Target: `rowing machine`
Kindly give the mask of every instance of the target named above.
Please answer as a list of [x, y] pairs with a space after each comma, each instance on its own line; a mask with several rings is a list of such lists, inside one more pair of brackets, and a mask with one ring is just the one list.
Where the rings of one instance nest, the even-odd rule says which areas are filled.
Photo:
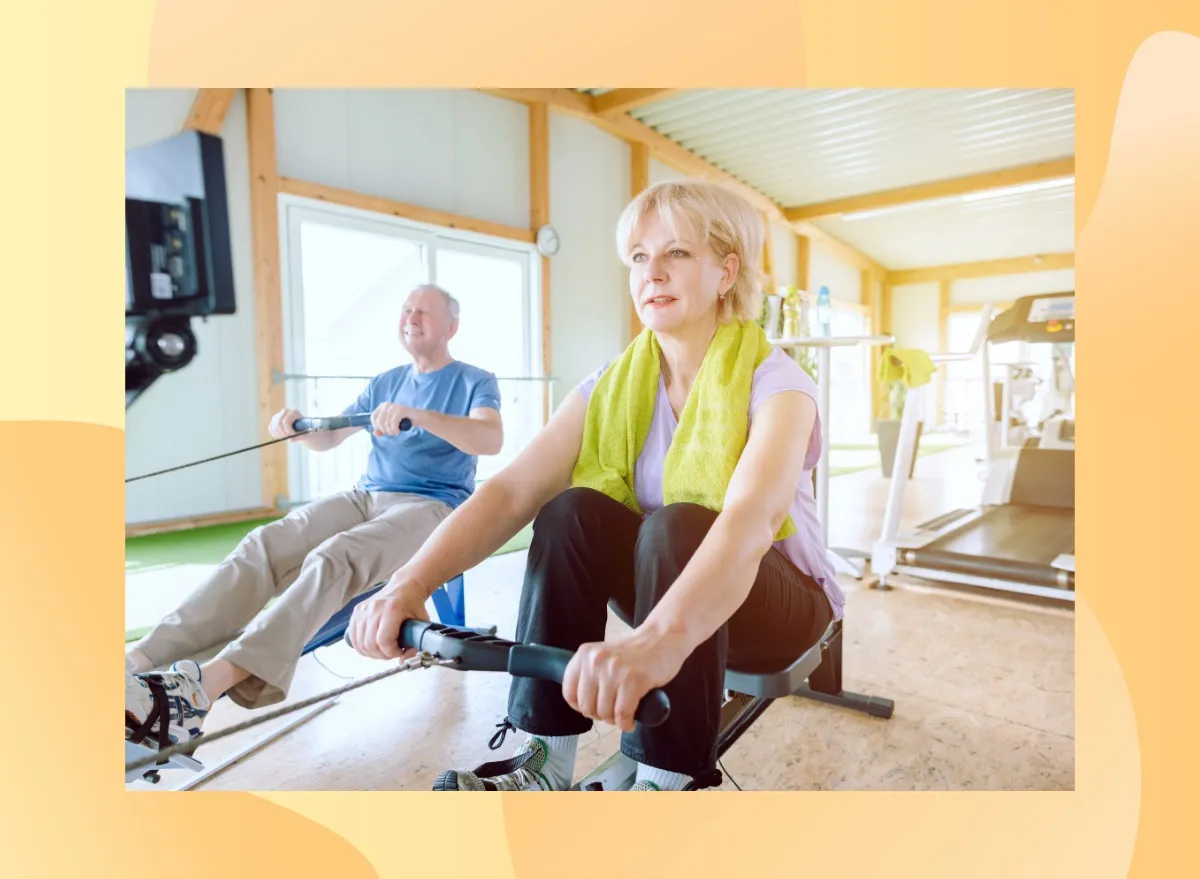
[[[426, 621], [408, 620], [402, 626], [399, 639], [400, 647], [418, 649], [418, 661], [305, 700], [211, 735], [202, 734], [189, 743], [161, 749], [162, 758], [156, 759], [162, 745], [147, 733], [126, 739], [126, 782], [141, 777], [153, 783], [159, 782], [159, 771], [167, 767], [186, 768], [200, 773], [205, 767], [191, 755], [201, 745], [299, 710], [316, 706], [281, 730], [274, 732], [248, 750], [254, 750], [328, 707], [333, 697], [399, 671], [434, 665], [453, 667], [465, 671], [506, 672], [510, 675], [560, 683], [573, 655], [571, 651], [540, 645], [519, 644], [495, 636], [494, 630], [461, 628]], [[670, 708], [668, 698], [662, 690], [656, 689], [643, 696], [634, 717], [646, 726], [658, 726], [668, 718]], [[202, 772], [201, 778], [210, 776], [221, 767]], [[165, 720], [165, 703], [159, 714]], [[200, 779], [194, 779], [184, 787], [192, 786]], [[249, 752], [243, 750], [236, 759]], [[348, 631], [343, 638], [349, 643]]]
[[[296, 419], [292, 428], [298, 432], [306, 432], [336, 430], [351, 427], [371, 427], [371, 413], [358, 413], [346, 416], [310, 417]], [[412, 424], [411, 419], [406, 417], [401, 419], [399, 427], [401, 431], [411, 430]]]

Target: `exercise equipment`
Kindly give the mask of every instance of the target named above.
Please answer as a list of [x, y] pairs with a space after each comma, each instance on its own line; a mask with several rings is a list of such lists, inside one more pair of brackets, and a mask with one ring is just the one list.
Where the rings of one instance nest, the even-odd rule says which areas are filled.
[[[326, 701], [312, 711], [228, 757], [218, 765], [207, 768], [190, 753], [211, 739], [198, 738], [189, 752], [179, 752], [154, 763], [152, 768], [127, 773], [126, 782], [141, 776], [155, 785], [161, 781], [159, 770], [167, 768], [185, 768], [198, 774], [178, 789], [187, 789], [269, 743], [334, 704]], [[127, 479], [126, 483], [197, 465], [291, 439], [309, 433], [355, 427], [365, 428], [371, 425], [371, 413], [355, 413], [350, 415], [299, 418], [292, 424], [296, 434], [197, 461]], [[386, 584], [380, 582], [353, 599], [331, 617], [300, 651], [302, 656], [338, 640], [342, 637], [355, 606], [377, 594]], [[434, 592], [432, 597], [435, 610], [443, 623], [465, 627], [465, 589], [464, 576], [460, 574]], [[127, 763], [141, 761], [156, 752], [157, 746], [139, 736], [125, 742]], [[399, 426], [401, 431], [411, 430], [411, 419], [403, 418]], [[495, 632], [495, 626], [488, 630], [477, 630]]]
[[[410, 619], [402, 625], [398, 641], [401, 647], [417, 649], [419, 655], [389, 670], [352, 683], [182, 745], [159, 749], [152, 744], [139, 751], [126, 748], [127, 779], [165, 765], [187, 765], [195, 762], [189, 753], [201, 744], [213, 741], [294, 712], [311, 708], [350, 691], [403, 671], [437, 666], [466, 671], [504, 672], [510, 675], [560, 683], [573, 653], [559, 648], [508, 641], [490, 632]], [[808, 696], [863, 711], [875, 717], [891, 718], [894, 706], [893, 700], [840, 692], [842, 622], [834, 621], [814, 646], [788, 665], [761, 664], [727, 669], [717, 756], [722, 756], [776, 699], [792, 695]], [[602, 762], [571, 789], [576, 790], [626, 790], [633, 784], [637, 764], [618, 751]], [[661, 689], [653, 689], [643, 697], [634, 716], [638, 722], [651, 727], [666, 722], [670, 711], [669, 699]], [[719, 772], [697, 781], [696, 788], [719, 785]], [[821, 687], [835, 692], [822, 693]]]
[[[169, 468], [127, 478], [126, 483], [132, 482], [195, 466], [262, 448], [313, 432], [343, 429], [349, 427], [369, 427], [371, 423], [371, 413], [356, 413], [346, 416], [299, 418], [293, 424], [294, 434], [281, 438], [277, 438], [250, 446]], [[410, 430], [412, 426], [411, 419], [401, 418], [399, 428], [402, 432]]]
[[125, 163], [126, 347], [126, 410], [159, 376], [185, 368], [199, 352], [191, 319], [236, 313], [228, 203], [222, 141], [218, 136], [189, 130], [169, 138], [127, 150]]
[[[199, 763], [189, 755], [200, 746], [327, 701], [350, 691], [404, 671], [435, 666], [454, 667], [464, 671], [506, 672], [511, 675], [560, 683], [573, 652], [549, 646], [520, 644], [497, 637], [493, 631], [484, 631], [419, 620], [407, 620], [402, 624], [398, 640], [400, 647], [417, 649], [419, 655], [393, 668], [230, 727], [213, 734], [204, 734], [189, 742], [168, 747], [165, 742], [136, 743], [126, 740], [126, 780], [169, 765], [193, 768]], [[670, 711], [669, 699], [661, 689], [653, 689], [642, 698], [634, 716], [642, 724], [656, 726], [666, 721]]]
[[[718, 761], [777, 699], [796, 696], [859, 711], [883, 719], [891, 718], [894, 712], [894, 701], [888, 698], [848, 692], [842, 689], [842, 652], [843, 620], [834, 620], [814, 646], [789, 664], [760, 663], [726, 668], [724, 679], [724, 699], [721, 710], [717, 749]], [[628, 790], [636, 780], [637, 762], [617, 750], [572, 786], [570, 790]], [[714, 772], [710, 778], [697, 779], [694, 783], [697, 788], [720, 785], [720, 772]], [[629, 626], [632, 620], [613, 601], [609, 607]]]
[[[266, 745], [335, 704], [337, 699], [321, 701], [310, 711], [223, 759], [220, 763], [207, 767], [193, 756], [195, 749], [212, 741], [212, 737], [199, 736], [190, 748], [157, 761], [148, 768], [128, 770], [128, 764], [140, 762], [156, 754], [158, 747], [154, 742], [126, 740], [127, 782], [140, 777], [153, 784], [161, 783], [160, 769], [181, 768], [190, 770], [196, 774], [174, 789], [183, 790], [191, 788]], [[441, 623], [481, 635], [495, 635], [496, 627], [466, 629], [465, 620], [465, 576], [460, 574], [432, 593], [434, 609]], [[374, 596], [387, 585], [382, 581], [357, 596], [332, 615], [310, 639], [301, 651], [303, 656], [343, 639], [355, 606]]]
[[[1060, 417], [1052, 438], [1044, 445], [1036, 439], [1013, 449], [1002, 449], [999, 435], [991, 429], [994, 407], [988, 345], [1010, 341], [1061, 345], [1075, 341], [1074, 292], [1022, 297], [1008, 310], [992, 318], [990, 309], [985, 309], [975, 346], [965, 354], [933, 354], [935, 363], [980, 356], [984, 381], [987, 477], [978, 508], [954, 510], [923, 523], [909, 534], [898, 531], [906, 479], [892, 477], [881, 535], [872, 550], [871, 569], [885, 589], [889, 575], [898, 574], [1074, 602], [1074, 422]], [[914, 438], [929, 385], [910, 390], [901, 426], [897, 462], [908, 462], [914, 452]], [[1069, 422], [1069, 446], [1062, 438]]]
[[894, 343], [894, 337], [890, 335], [834, 336], [825, 335], [778, 338], [770, 340], [772, 345], [787, 349], [793, 357], [796, 348], [816, 348], [818, 353], [817, 375], [818, 409], [821, 414], [821, 435], [823, 452], [817, 462], [814, 486], [818, 519], [821, 526], [822, 541], [826, 548], [827, 557], [837, 572], [861, 578], [870, 556], [869, 552], [853, 548], [841, 548], [829, 547], [829, 497], [830, 435], [831, 349], [835, 347], [878, 346]]

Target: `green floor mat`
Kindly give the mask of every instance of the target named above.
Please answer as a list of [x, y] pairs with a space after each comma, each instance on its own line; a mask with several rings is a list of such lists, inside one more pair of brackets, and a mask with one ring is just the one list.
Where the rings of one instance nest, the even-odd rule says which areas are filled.
[[241, 539], [258, 526], [275, 520], [277, 516], [243, 522], [229, 523], [185, 530], [134, 537], [126, 539], [126, 568], [146, 568], [154, 566], [181, 564], [216, 564], [222, 561]]

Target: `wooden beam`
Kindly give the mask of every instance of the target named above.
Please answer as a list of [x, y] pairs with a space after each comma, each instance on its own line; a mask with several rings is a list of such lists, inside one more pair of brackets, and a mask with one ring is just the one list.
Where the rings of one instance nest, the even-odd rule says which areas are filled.
[[530, 243], [534, 242], [535, 234], [532, 230], [514, 227], [376, 196], [345, 190], [330, 186], [285, 177], [278, 180], [281, 193], [393, 216], [443, 227], [463, 230]]
[[1074, 253], [1054, 253], [1048, 254], [978, 262], [939, 266], [889, 272], [887, 277], [892, 286], [907, 284], [960, 280], [959, 279], [1031, 273], [1074, 268]]
[[593, 97], [594, 112], [598, 115], [607, 116], [616, 116], [626, 113], [630, 110], [643, 105], [668, 96], [679, 90], [668, 88], [628, 88], [614, 90]]
[[237, 91], [235, 88], [200, 88], [197, 93], [184, 126], [184, 130], [194, 130], [216, 136], [220, 134], [225, 118]]
[[[530, 212], [530, 227], [535, 231], [550, 222], [550, 143], [548, 106], [544, 103], [533, 103], [529, 107]], [[547, 376], [552, 374], [551, 274], [551, 263], [549, 258], [541, 257], [541, 292], [540, 304], [542, 327], [542, 373]], [[543, 423], [548, 422], [551, 415], [552, 404], [550, 383], [544, 383], [543, 388]]]
[[478, 90], [491, 95], [531, 105], [544, 104], [554, 110], [590, 119], [595, 115], [593, 99], [591, 95], [567, 88], [532, 89], [491, 88]]
[[784, 212], [789, 220], [797, 221], [944, 198], [1018, 185], [1073, 176], [1075, 171], [1074, 156], [1066, 158], [961, 177], [935, 181], [822, 202], [786, 208]]
[[[630, 143], [631, 172], [630, 177], [630, 199], [634, 198], [650, 186], [650, 151], [648, 146], [642, 143]], [[630, 339], [635, 338], [644, 328], [638, 315], [636, 305], [630, 297], [630, 306], [631, 326]], [[625, 288], [625, 296], [629, 295], [628, 287]]]
[[[247, 111], [252, 239], [254, 263], [254, 291], [260, 438], [268, 441], [267, 427], [272, 416], [285, 406], [284, 386], [273, 381], [276, 370], [283, 373], [283, 329], [278, 210], [279, 177], [277, 173], [273, 90], [268, 88], [247, 88]], [[286, 444], [275, 444], [262, 449], [261, 484], [263, 507], [277, 508], [288, 487]]]

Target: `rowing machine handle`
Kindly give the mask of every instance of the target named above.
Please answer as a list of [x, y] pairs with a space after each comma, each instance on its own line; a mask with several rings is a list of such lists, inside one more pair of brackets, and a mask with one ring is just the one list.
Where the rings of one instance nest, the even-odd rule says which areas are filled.
[[[371, 423], [371, 413], [360, 413], [347, 416], [319, 417], [301, 418], [294, 421], [293, 428], [298, 432], [324, 430], [336, 430], [351, 427], [369, 427]], [[412, 423], [409, 418], [403, 418], [400, 423], [400, 431], [406, 431], [412, 428]]]
[[[571, 651], [537, 644], [515, 644], [509, 652], [508, 671], [512, 676], [562, 683], [567, 666], [575, 654]], [[656, 688], [649, 691], [641, 700], [635, 712], [635, 719], [647, 727], [657, 727], [667, 720], [670, 710], [669, 698], [663, 690]]]
[[[410, 619], [402, 623], [398, 641], [401, 648], [413, 648], [446, 659], [458, 659], [458, 668], [465, 671], [505, 671], [513, 676], [547, 681], [561, 684], [568, 664], [573, 656], [572, 651], [541, 645], [523, 645], [480, 631], [449, 626], [440, 623]], [[648, 727], [660, 726], [669, 717], [670, 703], [666, 693], [656, 687], [643, 697], [635, 713], [635, 719]], [[344, 639], [349, 644], [348, 631]]]

